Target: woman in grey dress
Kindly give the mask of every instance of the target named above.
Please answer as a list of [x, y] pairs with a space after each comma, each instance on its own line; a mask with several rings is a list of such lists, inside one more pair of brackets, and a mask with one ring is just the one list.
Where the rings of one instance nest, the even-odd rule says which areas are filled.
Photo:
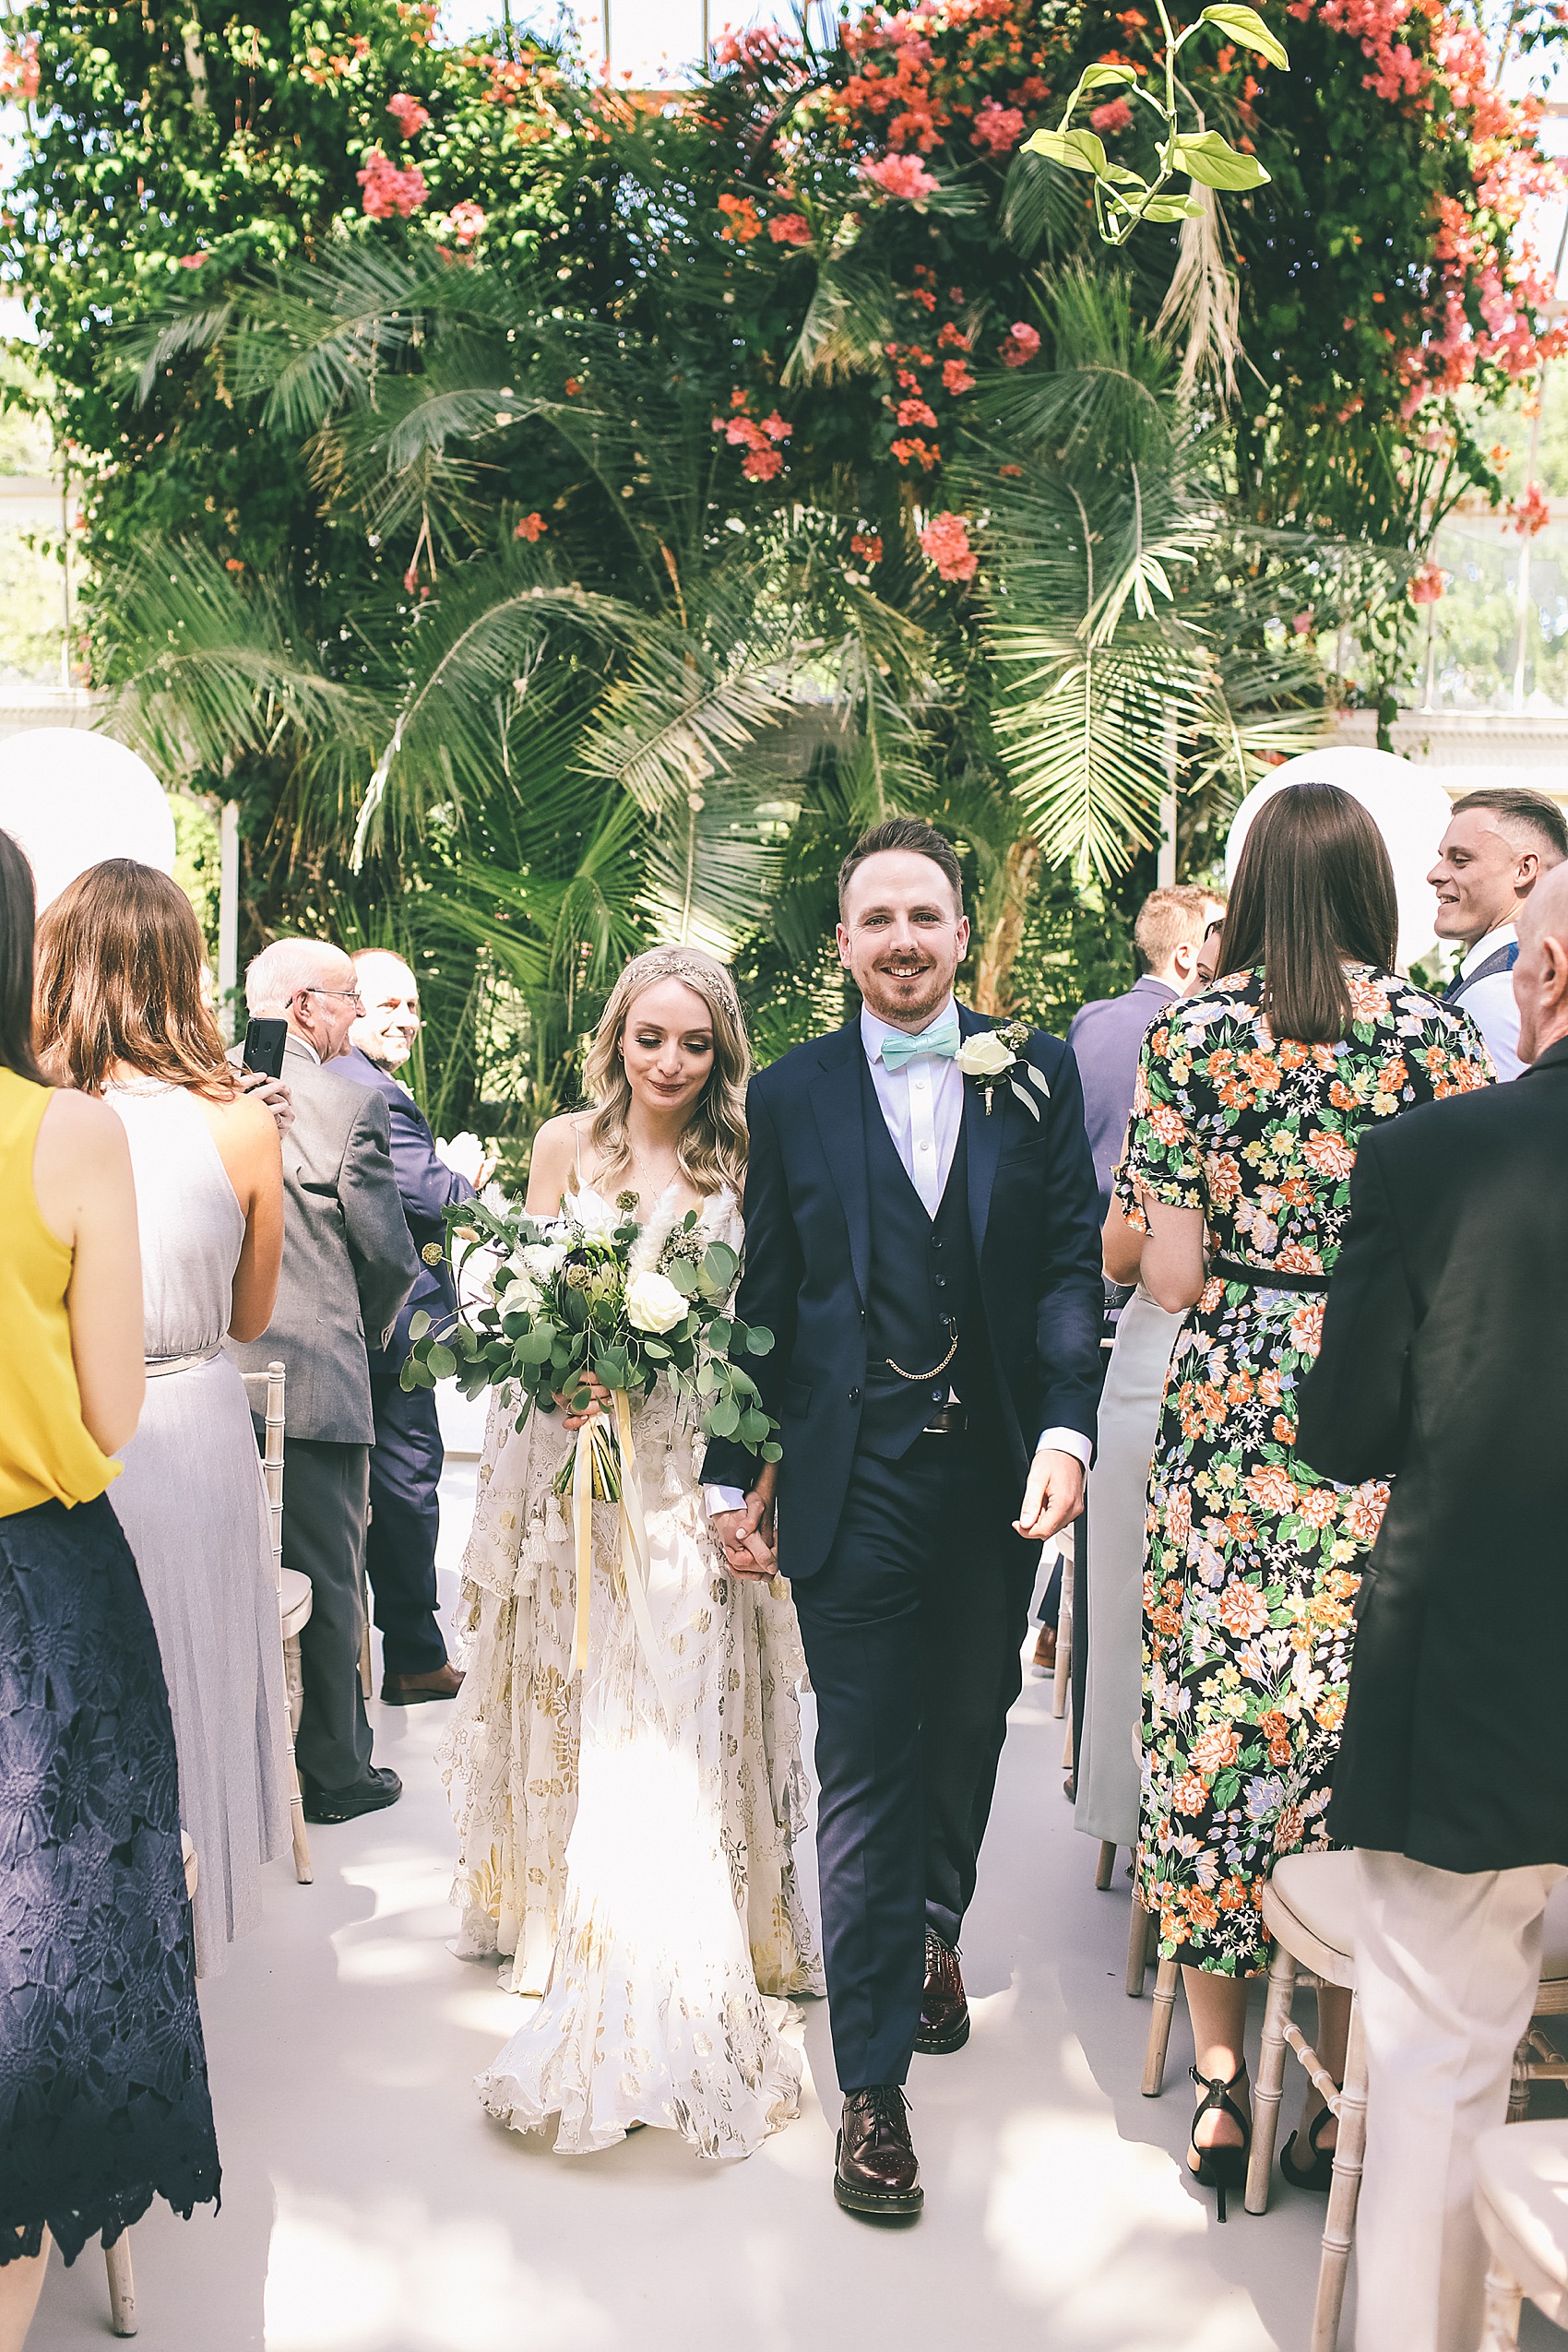
[[232, 1942], [260, 1921], [262, 1866], [288, 1847], [290, 1799], [281, 1648], [265, 1492], [244, 1386], [221, 1341], [259, 1336], [270, 1318], [281, 1253], [282, 1186], [279, 1136], [269, 1111], [239, 1088], [201, 993], [201, 938], [189, 903], [171, 879], [129, 861], [108, 861], [79, 877], [47, 911], [38, 930], [40, 1047], [57, 1078], [106, 1099], [125, 1127], [136, 1180], [143, 1277], [148, 1401], [110, 1498], [135, 1555], [159, 1641], [174, 1723], [183, 1823], [196, 1847], [196, 1944], [198, 1976], [220, 1973]]

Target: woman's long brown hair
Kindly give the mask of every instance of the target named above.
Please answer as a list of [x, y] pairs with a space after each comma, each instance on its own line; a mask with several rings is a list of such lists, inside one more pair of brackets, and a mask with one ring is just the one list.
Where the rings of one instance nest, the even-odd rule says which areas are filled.
[[33, 1082], [44, 1082], [34, 1051], [33, 1020], [35, 885], [30, 863], [11, 834], [0, 830], [0, 1065]]
[[1264, 1011], [1275, 1039], [1327, 1043], [1343, 1040], [1350, 1028], [1351, 1005], [1343, 968], [1346, 960], [1393, 969], [1397, 951], [1398, 914], [1393, 869], [1383, 837], [1371, 814], [1347, 792], [1329, 783], [1308, 781], [1281, 790], [1254, 816], [1241, 852], [1219, 945], [1216, 979], [1262, 968], [1265, 977]]
[[56, 1080], [89, 1093], [101, 1093], [116, 1063], [216, 1099], [230, 1099], [237, 1089], [215, 1018], [203, 998], [203, 942], [191, 904], [171, 877], [132, 860], [104, 861], [80, 875], [45, 910], [37, 932], [36, 1033], [40, 1055]]

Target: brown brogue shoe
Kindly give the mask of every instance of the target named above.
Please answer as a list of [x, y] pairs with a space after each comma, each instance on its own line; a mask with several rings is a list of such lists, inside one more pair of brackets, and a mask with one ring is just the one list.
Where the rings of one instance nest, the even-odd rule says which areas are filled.
[[460, 1690], [464, 1678], [462, 1671], [446, 1661], [440, 1669], [425, 1674], [405, 1676], [387, 1674], [384, 1676], [381, 1696], [385, 1703], [401, 1705], [409, 1705], [453, 1699]]
[[928, 1928], [926, 1935], [925, 1977], [920, 2025], [915, 2042], [915, 2051], [924, 2054], [947, 2054], [962, 2049], [970, 2035], [970, 2016], [956, 1951]]
[[841, 2208], [866, 2217], [901, 2221], [913, 2219], [922, 2210], [923, 2195], [909, 2132], [907, 2102], [899, 2086], [880, 2085], [846, 2095], [839, 2134], [833, 2194]]

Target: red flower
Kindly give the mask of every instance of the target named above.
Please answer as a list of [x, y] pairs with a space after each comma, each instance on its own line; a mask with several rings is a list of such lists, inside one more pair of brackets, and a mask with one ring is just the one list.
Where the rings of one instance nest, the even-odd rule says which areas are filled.
[[1129, 128], [1133, 118], [1130, 104], [1124, 97], [1117, 97], [1092, 110], [1089, 119], [1094, 131], [1102, 135], [1118, 133]]
[[939, 184], [914, 155], [895, 152], [863, 168], [863, 175], [888, 196], [918, 203], [935, 192]]
[[523, 517], [516, 526], [515, 536], [530, 543], [536, 542], [548, 528], [540, 514], [535, 511]]
[[767, 222], [768, 234], [773, 243], [799, 247], [809, 245], [813, 241], [810, 225], [801, 214], [794, 212], [781, 216], [776, 216]]
[[1024, 116], [1016, 107], [1004, 107], [993, 98], [987, 98], [975, 113], [972, 133], [974, 144], [997, 158], [1008, 153], [1018, 145], [1024, 132]]
[[423, 174], [416, 166], [400, 172], [378, 148], [368, 152], [365, 166], [355, 175], [363, 191], [362, 208], [367, 217], [381, 218], [393, 214], [406, 219], [426, 203], [429, 192]]
[[897, 421], [900, 428], [922, 427], [936, 428], [936, 416], [926, 401], [917, 397], [911, 397], [899, 403], [897, 413]]
[[851, 550], [870, 565], [881, 562], [883, 554], [883, 541], [880, 533], [857, 531], [851, 535], [850, 542]]
[[948, 359], [943, 365], [943, 381], [944, 389], [952, 396], [958, 397], [973, 388], [975, 379], [959, 359]]
[[428, 125], [432, 119], [428, 110], [417, 97], [408, 93], [398, 93], [390, 98], [386, 111], [394, 117], [406, 137], [412, 137]]
[[1000, 356], [1004, 364], [1009, 367], [1018, 367], [1031, 360], [1039, 351], [1040, 341], [1039, 331], [1026, 323], [1014, 323], [1000, 349]]
[[921, 547], [944, 581], [958, 583], [971, 581], [978, 570], [979, 558], [970, 549], [968, 517], [946, 510], [932, 517], [920, 535]]

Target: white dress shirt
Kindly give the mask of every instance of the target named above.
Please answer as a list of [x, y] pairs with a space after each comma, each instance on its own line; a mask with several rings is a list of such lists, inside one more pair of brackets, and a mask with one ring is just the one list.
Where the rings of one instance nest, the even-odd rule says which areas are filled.
[[[891, 1141], [928, 1215], [934, 1220], [951, 1170], [963, 1123], [964, 1077], [954, 1059], [918, 1055], [896, 1071], [888, 1069], [880, 1057], [884, 1038], [900, 1033], [861, 1004], [861, 1032], [873, 1087]], [[1088, 1439], [1075, 1430], [1053, 1426], [1042, 1431], [1037, 1451], [1052, 1450], [1070, 1454], [1087, 1468], [1093, 1453]], [[731, 1487], [709, 1486], [704, 1489], [709, 1514], [741, 1508], [744, 1498]], [[925, 1025], [928, 1028], [942, 1023], [955, 1009], [951, 995]]]
[[[1517, 1051], [1520, 1020], [1510, 971], [1501, 971], [1482, 980], [1464, 995], [1458, 1006], [1474, 1019], [1489, 1049], [1500, 1080], [1516, 1079], [1524, 1067]], [[1516, 925], [1508, 922], [1494, 928], [1467, 952], [1459, 967], [1461, 976], [1467, 976], [1501, 949], [1516, 943]]]

